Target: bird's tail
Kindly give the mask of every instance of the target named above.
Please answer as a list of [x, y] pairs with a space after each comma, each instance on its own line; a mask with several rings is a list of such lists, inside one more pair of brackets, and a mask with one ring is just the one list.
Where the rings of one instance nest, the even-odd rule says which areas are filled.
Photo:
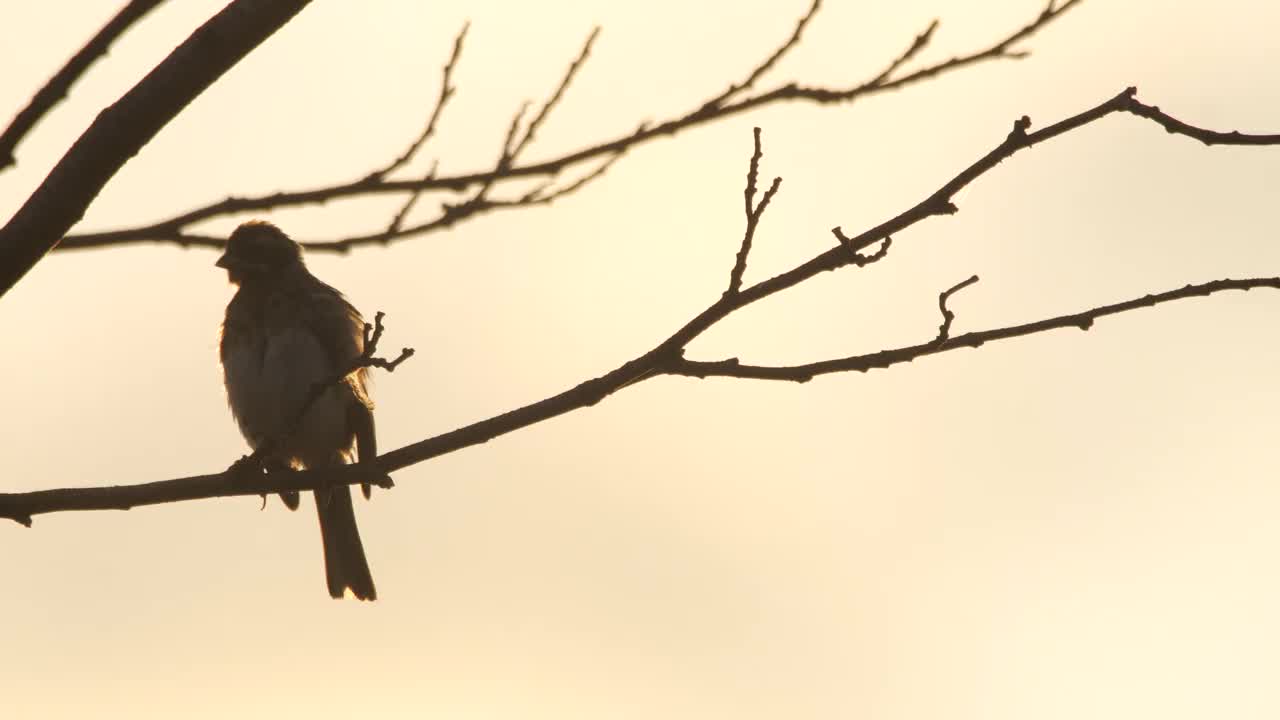
[[342, 598], [348, 587], [359, 600], [376, 600], [376, 591], [362, 544], [355, 518], [350, 488], [345, 486], [316, 490], [316, 502], [323, 544], [326, 578], [329, 592], [332, 598]]

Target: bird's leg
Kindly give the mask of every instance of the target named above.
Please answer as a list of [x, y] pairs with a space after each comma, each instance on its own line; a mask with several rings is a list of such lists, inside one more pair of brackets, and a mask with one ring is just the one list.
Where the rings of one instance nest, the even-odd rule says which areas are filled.
[[[294, 490], [280, 491], [279, 496], [284, 505], [291, 511], [296, 511], [300, 504], [300, 495], [298, 491]], [[286, 463], [278, 459], [273, 459], [263, 463], [264, 469], [268, 472], [275, 472], [288, 470], [292, 468]]]
[[[252, 484], [262, 476], [266, 470], [263, 460], [257, 452], [243, 456], [231, 464], [225, 472], [233, 484], [241, 487]], [[264, 508], [266, 501], [266, 493], [261, 495]]]
[[225, 473], [233, 479], [242, 483], [255, 479], [266, 471], [265, 462], [255, 453], [243, 456], [230, 465]]
[[366, 470], [367, 474], [367, 478], [363, 481], [362, 485], [367, 485], [371, 484], [383, 489], [391, 489], [396, 486], [390, 475], [377, 469], [371, 461], [367, 463], [357, 463], [357, 467]]
[[[240, 486], [251, 485], [261, 480], [263, 474], [268, 473], [289, 470], [290, 466], [277, 458], [271, 457], [265, 457], [262, 453], [256, 452], [243, 456], [233, 463], [226, 472], [232, 482]], [[288, 509], [295, 510], [299, 507], [300, 501], [298, 491], [292, 491], [279, 492], [281, 499]], [[262, 492], [261, 496], [265, 508], [266, 494]]]

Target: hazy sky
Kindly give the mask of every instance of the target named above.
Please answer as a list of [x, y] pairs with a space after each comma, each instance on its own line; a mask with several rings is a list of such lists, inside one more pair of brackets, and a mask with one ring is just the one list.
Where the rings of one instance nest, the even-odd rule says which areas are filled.
[[[397, 488], [357, 507], [380, 598], [374, 605], [327, 598], [315, 515], [245, 498], [38, 517], [32, 529], [1, 523], [0, 716], [7, 718], [870, 718], [879, 719], [1271, 718], [1280, 713], [1280, 526], [1274, 433], [1280, 422], [1278, 293], [1261, 291], [1192, 300], [1102, 321], [1089, 333], [1065, 330], [803, 385], [659, 378], [575, 413], [396, 474]], [[416, 346], [416, 358], [375, 383], [382, 448], [394, 448], [550, 395], [646, 351], [720, 295], [742, 234], [742, 186], [754, 124], [764, 128], [763, 176], [785, 179], [759, 230], [746, 281], [777, 273], [831, 246], [830, 226], [857, 231], [908, 208], [999, 142], [1022, 113], [1042, 127], [1136, 85], [1141, 98], [1189, 122], [1223, 130], [1280, 132], [1275, 3], [1091, 0], [1026, 45], [1034, 54], [846, 106], [776, 105], [636, 149], [597, 184], [551, 207], [485, 216], [445, 233], [309, 263], [365, 312], [388, 312], [388, 347]], [[550, 91], [594, 24], [604, 27], [590, 61], [529, 154], [544, 158], [689, 109], [740, 78], [788, 34], [808, 2], [395, 2], [315, 3], [181, 114], [106, 187], [79, 230], [147, 223], [218, 198], [355, 179], [400, 153], [430, 110], [454, 33], [471, 19], [455, 100], [414, 170], [475, 171], [492, 162], [515, 107]], [[1280, 185], [1280, 148], [1211, 148], [1119, 115], [1016, 156], [957, 196], [960, 212], [901, 233], [885, 263], [825, 275], [728, 321], [692, 346], [691, 357], [797, 363], [924, 341], [937, 332], [937, 292], [975, 273], [983, 280], [953, 299], [957, 332], [1021, 322], [1215, 278], [1280, 275], [1275, 204]], [[231, 291], [211, 252], [144, 246], [50, 256], [0, 301], [8, 411], [0, 421], [10, 463], [0, 490], [134, 483], [221, 470], [246, 450], [225, 404], [216, 357], [217, 328]], [[1040, 12], [1039, 0], [828, 1], [801, 46], [764, 83], [852, 84], [875, 72], [935, 16], [943, 21], [925, 62], [978, 48]], [[19, 166], [0, 175], [0, 213], [7, 219], [94, 117], [224, 3], [168, 2], [125, 37], [18, 150]], [[119, 5], [62, 1], [0, 8], [0, 114], [7, 119]], [[386, 198], [295, 209], [269, 216], [299, 238], [326, 238], [383, 228], [399, 202]], [[240, 216], [199, 228], [225, 234]]]

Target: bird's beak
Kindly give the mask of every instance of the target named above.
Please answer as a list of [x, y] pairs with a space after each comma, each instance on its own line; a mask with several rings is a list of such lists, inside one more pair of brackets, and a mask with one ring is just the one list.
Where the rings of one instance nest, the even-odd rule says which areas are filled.
[[218, 258], [219, 259], [215, 262], [215, 266], [221, 268], [230, 270], [236, 263], [235, 260], [225, 253]]

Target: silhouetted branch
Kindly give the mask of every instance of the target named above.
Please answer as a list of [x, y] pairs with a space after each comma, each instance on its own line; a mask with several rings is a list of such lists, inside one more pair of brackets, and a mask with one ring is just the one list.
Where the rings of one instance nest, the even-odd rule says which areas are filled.
[[[696, 105], [695, 109], [659, 122], [643, 124], [633, 132], [565, 153], [548, 160], [526, 164], [500, 163], [484, 171], [395, 181], [370, 172], [355, 181], [314, 188], [247, 197], [230, 197], [154, 223], [125, 229], [68, 235], [58, 247], [61, 251], [146, 242], [172, 243], [182, 247], [222, 248], [224, 238], [192, 232], [191, 226], [215, 217], [315, 203], [372, 194], [406, 194], [432, 192], [460, 192], [474, 186], [489, 187], [509, 181], [542, 176], [553, 177], [574, 166], [603, 157], [615, 157], [645, 143], [771, 104], [800, 101], [822, 104], [845, 103], [914, 84], [987, 61], [1020, 57], [1012, 46], [1027, 39], [1079, 4], [1080, 0], [1050, 4], [1031, 21], [980, 50], [922, 67], [903, 75], [896, 74], [930, 42], [935, 24], [915, 38], [907, 50], [882, 70], [861, 83], [847, 87], [817, 87], [788, 82], [763, 91], [748, 93], [776, 62], [800, 42], [801, 34], [821, 5], [816, 1], [800, 20], [790, 37], [750, 72], [745, 80]], [[466, 218], [503, 207], [510, 208], [512, 204], [473, 202], [474, 195], [451, 208], [445, 205], [437, 219], [360, 236], [312, 239], [303, 243], [311, 252], [324, 251], [342, 253], [363, 245], [385, 244], [447, 228]], [[594, 30], [576, 61], [570, 67], [558, 89], [511, 151], [524, 148], [585, 58], [596, 35]]]
[[916, 345], [829, 360], [790, 366], [766, 366], [743, 364], [736, 358], [714, 361], [695, 361], [681, 358], [666, 370], [667, 374], [701, 378], [718, 377], [806, 382], [820, 375], [845, 372], [864, 372], [874, 369], [883, 369], [920, 358], [964, 348], [978, 348], [990, 342], [1066, 328], [1089, 330], [1096, 319], [1187, 298], [1200, 297], [1231, 290], [1246, 291], [1253, 289], [1280, 289], [1280, 277], [1261, 277], [1212, 281], [1139, 297], [1074, 313], [1016, 325], [938, 338]]
[[37, 123], [59, 102], [66, 97], [71, 87], [88, 69], [99, 58], [106, 55], [112, 43], [150, 11], [164, 0], [132, 0], [118, 13], [51, 78], [32, 98], [26, 107], [19, 112], [0, 136], [0, 172], [16, 163], [14, 152], [16, 147]]
[[441, 90], [423, 131], [408, 147], [404, 152], [385, 167], [372, 173], [371, 177], [379, 180], [409, 163], [428, 139], [434, 135], [439, 120], [445, 107], [458, 88], [452, 84], [452, 75], [460, 57], [465, 37], [469, 28], [468, 22], [461, 29], [456, 37], [451, 55], [443, 68]]
[[566, 91], [589, 56], [593, 45], [600, 32], [600, 26], [592, 29], [579, 54], [571, 63], [560, 83], [552, 94], [544, 103], [526, 129], [518, 144], [510, 152], [510, 159], [514, 160], [531, 144], [537, 132], [564, 95]]
[[761, 140], [761, 129], [757, 127], [753, 129], [754, 139], [754, 150], [750, 160], [746, 187], [744, 192], [746, 225], [744, 237], [731, 272], [726, 295], [735, 294], [740, 290], [755, 232], [759, 222], [770, 201], [780, 188], [782, 178], [776, 177], [764, 194], [760, 202], [755, 204], [754, 199], [757, 189], [756, 185], [760, 160], [763, 154]]
[[[933, 215], [955, 212], [952, 195], [1014, 153], [1116, 112], [1143, 108], [1132, 87], [1095, 108], [1029, 134], [1030, 119], [1021, 118], [1003, 142], [914, 207], [862, 233], [847, 238], [838, 228], [833, 231], [840, 244], [785, 272], [734, 292], [727, 292], [655, 347], [605, 374], [537, 402], [388, 452], [366, 463], [298, 472], [278, 470], [246, 480], [228, 472], [129, 486], [51, 490], [0, 495], [0, 516], [28, 524], [35, 514], [69, 510], [114, 509], [192, 499], [313, 489], [330, 484], [352, 484], [368, 480], [372, 471], [388, 473], [474, 445], [575, 410], [592, 406], [619, 390], [662, 375], [770, 379], [802, 382], [821, 374], [881, 368], [956, 349], [1068, 327], [1087, 329], [1099, 318], [1182, 299], [1231, 290], [1280, 289], [1280, 277], [1215, 280], [1029, 323], [951, 336], [953, 316], [946, 303], [957, 291], [977, 281], [975, 276], [943, 292], [938, 299], [943, 322], [934, 338], [917, 345], [789, 367], [773, 367], [743, 364], [737, 359], [698, 361], [684, 357], [689, 343], [725, 318], [748, 305], [781, 292], [823, 272], [847, 266], [863, 266], [886, 257], [891, 235]], [[1243, 136], [1202, 131], [1215, 142], [1272, 137], [1280, 145], [1280, 136]], [[756, 148], [749, 177], [757, 173], [760, 150]], [[883, 245], [868, 256], [860, 253], [878, 241]], [[746, 206], [751, 207], [750, 189]]]
[[940, 20], [934, 19], [925, 30], [916, 37], [908, 48], [891, 62], [886, 68], [871, 81], [872, 85], [882, 83], [890, 79], [893, 74], [922, 51], [931, 41], [934, 33], [940, 24]]
[[934, 342], [939, 344], [944, 343], [950, 338], [950, 330], [955, 318], [955, 313], [948, 308], [948, 300], [956, 293], [965, 288], [978, 282], [979, 278], [976, 274], [955, 285], [939, 294], [938, 306], [943, 319]]
[[205, 23], [117, 102], [102, 111], [19, 210], [0, 231], [0, 295], [7, 291], [79, 221], [93, 199], [114, 174], [180, 111], [236, 63], [300, 11], [308, 0], [279, 0], [275, 2], [235, 0]]
[[800, 18], [791, 36], [767, 58], [750, 72], [747, 78], [740, 83], [733, 84], [722, 93], [703, 103], [701, 110], [706, 111], [714, 110], [733, 97], [753, 87], [755, 83], [777, 64], [783, 57], [799, 44], [804, 30], [820, 8], [822, 0], [814, 0], [808, 12]]
[[[831, 230], [843, 246], [861, 249], [926, 217], [955, 213], [959, 209], [951, 202], [954, 195], [978, 177], [1019, 151], [1090, 123], [1115, 112], [1126, 112], [1155, 121], [1172, 134], [1180, 134], [1195, 138], [1209, 145], [1280, 145], [1280, 134], [1249, 135], [1237, 132], [1219, 132], [1195, 127], [1172, 118], [1155, 107], [1146, 105], [1136, 99], [1136, 88], [1129, 87], [1111, 99], [1091, 109], [1029, 134], [1031, 120], [1025, 116], [1016, 121], [1012, 130], [1003, 143], [963, 171], [924, 201], [898, 216], [854, 237], [847, 237], [838, 226]], [[833, 251], [810, 262], [828, 263], [837, 258]]]

